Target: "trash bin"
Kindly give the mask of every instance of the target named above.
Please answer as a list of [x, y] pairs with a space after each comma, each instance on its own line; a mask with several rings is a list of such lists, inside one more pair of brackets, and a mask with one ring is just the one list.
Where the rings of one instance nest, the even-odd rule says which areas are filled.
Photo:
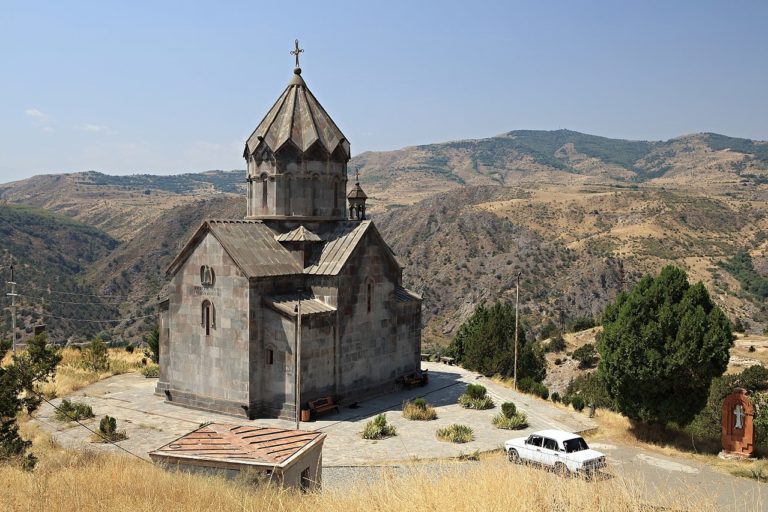
[[310, 410], [308, 409], [301, 409], [300, 417], [300, 421], [303, 422], [309, 422], [310, 420]]

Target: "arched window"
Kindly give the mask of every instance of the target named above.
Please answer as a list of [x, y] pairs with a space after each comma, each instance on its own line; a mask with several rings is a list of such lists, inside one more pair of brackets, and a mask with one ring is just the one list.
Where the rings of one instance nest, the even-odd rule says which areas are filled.
[[338, 208], [338, 191], [339, 185], [338, 180], [334, 180], [333, 187], [333, 203], [334, 215]]
[[265, 364], [268, 365], [272, 365], [274, 361], [274, 354], [273, 349], [269, 348], [267, 348], [265, 352]]
[[208, 300], [203, 300], [201, 307], [201, 326], [204, 328], [206, 337], [211, 335], [211, 329], [215, 328], [215, 309], [213, 304]]
[[319, 189], [318, 191], [319, 183], [319, 178], [316, 174], [312, 176], [311, 183], [311, 215], [316, 215], [318, 210], [318, 199]]
[[372, 309], [372, 303], [373, 287], [373, 283], [369, 281], [367, 284], [367, 312], [370, 313]]

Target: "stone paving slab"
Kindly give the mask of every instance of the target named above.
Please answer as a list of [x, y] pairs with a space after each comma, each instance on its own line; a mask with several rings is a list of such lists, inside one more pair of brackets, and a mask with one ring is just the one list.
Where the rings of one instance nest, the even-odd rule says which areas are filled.
[[[323, 466], [349, 466], [391, 463], [395, 461], [454, 457], [475, 451], [488, 451], [501, 447], [505, 440], [545, 428], [555, 428], [577, 432], [596, 428], [596, 424], [584, 414], [564, 410], [528, 395], [521, 394], [462, 368], [435, 363], [421, 363], [429, 371], [430, 379], [428, 386], [398, 392], [359, 403], [357, 408], [343, 407], [340, 413], [323, 416], [318, 421], [302, 423], [302, 429], [323, 431], [328, 434], [324, 447]], [[97, 418], [83, 422], [94, 430], [98, 428], [98, 419], [107, 414], [118, 419], [118, 428], [126, 430], [128, 438], [118, 444], [125, 449], [146, 459], [149, 452], [193, 430], [206, 421], [242, 424], [257, 424], [293, 428], [294, 422], [276, 419], [249, 420], [172, 405], [153, 393], [156, 381], [137, 374], [124, 374], [96, 383], [77, 392], [73, 398], [90, 404]], [[75, 423], [63, 424], [52, 419], [53, 408], [45, 403], [36, 414], [37, 421], [46, 429], [53, 432], [54, 439], [64, 445], [120, 452], [115, 446], [88, 443], [89, 432]], [[483, 411], [468, 410], [458, 406], [457, 399], [468, 383], [481, 383], [487, 388], [497, 405], [494, 409]], [[513, 401], [528, 418], [529, 427], [519, 431], [499, 430], [492, 426], [491, 417], [500, 411], [499, 404], [504, 401]], [[398, 436], [376, 441], [363, 440], [360, 435], [364, 425], [372, 416], [383, 412], [397, 429]], [[407, 420], [401, 416], [402, 403], [421, 396], [436, 407], [438, 420], [424, 422]], [[475, 441], [461, 445], [439, 441], [435, 435], [436, 429], [453, 423], [471, 425], [475, 434]]]

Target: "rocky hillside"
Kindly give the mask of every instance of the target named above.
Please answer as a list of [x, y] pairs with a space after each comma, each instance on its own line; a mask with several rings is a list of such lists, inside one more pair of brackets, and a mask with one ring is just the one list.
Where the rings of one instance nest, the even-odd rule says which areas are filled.
[[[88, 336], [115, 325], [104, 321], [114, 319], [118, 314], [118, 305], [125, 297], [106, 297], [83, 280], [86, 270], [108, 255], [117, 247], [118, 242], [106, 233], [63, 216], [30, 207], [0, 205], [0, 238], [3, 252], [0, 262], [2, 268], [3, 296], [0, 302], [5, 309], [11, 302], [5, 295], [5, 281], [10, 280], [10, 264], [14, 262], [19, 308], [18, 325], [23, 328], [43, 323], [47, 325], [50, 336], [54, 339], [62, 339], [74, 333]], [[10, 317], [4, 310], [0, 322], [0, 331], [10, 332]]]
[[[390, 152], [364, 153], [350, 161], [350, 171], [359, 170], [378, 226], [406, 265], [405, 283], [425, 295], [425, 334], [437, 343], [447, 340], [481, 300], [513, 300], [517, 272], [521, 272], [521, 303], [533, 326], [547, 318], [563, 324], [576, 317], [598, 317], [605, 303], [643, 274], [672, 262], [684, 266], [695, 280], [703, 280], [732, 318], [742, 318], [754, 333], [768, 325], [764, 291], [768, 277], [768, 143], [702, 133], [659, 142], [617, 140], [563, 130], [510, 132], [497, 137], [412, 147]], [[77, 271], [57, 269], [98, 295], [113, 295], [121, 317], [148, 316], [164, 283], [164, 269], [184, 241], [205, 217], [242, 217], [245, 205], [242, 192], [244, 171], [213, 172], [172, 176], [140, 175], [117, 177], [94, 172], [41, 176], [0, 186], [0, 198], [8, 203], [44, 208], [88, 225], [109, 239], [103, 246], [93, 242], [93, 255], [81, 260]], [[36, 258], [69, 258], [48, 231], [40, 229]], [[131, 338], [140, 337], [146, 321], [120, 323], [115, 330]], [[12, 253], [23, 258], [25, 246], [13, 246]]]

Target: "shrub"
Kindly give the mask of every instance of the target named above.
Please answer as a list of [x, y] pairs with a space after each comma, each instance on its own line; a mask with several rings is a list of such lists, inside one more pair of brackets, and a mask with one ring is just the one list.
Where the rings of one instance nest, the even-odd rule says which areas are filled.
[[577, 317], [570, 322], [568, 327], [571, 332], [577, 332], [595, 327], [596, 323], [594, 319], [589, 317]]
[[570, 395], [566, 393], [561, 398], [561, 403], [567, 407], [568, 406], [569, 406], [573, 397]]
[[89, 418], [93, 418], [94, 416], [91, 406], [80, 402], [72, 402], [67, 399], [64, 399], [54, 413], [54, 418], [59, 421], [77, 421]]
[[129, 344], [125, 346], [125, 351], [130, 354], [131, 354], [134, 352], [135, 348], [134, 346]]
[[506, 402], [502, 403], [501, 408], [502, 413], [505, 417], [510, 418], [514, 416], [517, 411], [516, 408], [515, 404], [512, 402]]
[[556, 353], [560, 353], [566, 349], [566, 343], [562, 335], [558, 333], [555, 337], [553, 337], [547, 345], [547, 351]]
[[485, 396], [482, 398], [472, 398], [467, 395], [463, 394], [459, 397], [458, 401], [461, 406], [468, 409], [483, 410], [490, 409], [494, 407], [494, 403], [491, 397]]
[[595, 347], [592, 343], [588, 343], [576, 349], [573, 353], [573, 358], [579, 361], [579, 368], [584, 369], [593, 367], [597, 362], [597, 356]]
[[106, 414], [100, 421], [98, 434], [94, 435], [91, 439], [95, 442], [116, 442], [122, 440], [127, 439], [125, 432], [117, 430], [117, 419]]
[[437, 414], [434, 408], [427, 404], [424, 399], [419, 398], [411, 402], [405, 402], [403, 409], [403, 415], [405, 418], [410, 420], [425, 421], [433, 420], [437, 418]]
[[577, 395], [572, 398], [571, 403], [573, 409], [579, 412], [580, 412], [584, 409], [585, 405], [585, 401], [584, 400], [581, 396]]
[[474, 438], [472, 428], [468, 426], [459, 424], [452, 424], [448, 426], [438, 429], [436, 433], [438, 439], [455, 443], [466, 443], [472, 441]]
[[755, 352], [756, 350], [754, 346], [755, 345], [750, 345], [748, 350], [751, 354], [751, 352]]
[[145, 377], [150, 378], [155, 378], [159, 377], [160, 371], [159, 365], [155, 364], [149, 364], [141, 368], [141, 372]]
[[561, 398], [559, 393], [557, 392], [553, 392], [550, 397], [552, 401], [552, 402], [557, 403], [561, 401]]
[[515, 430], [527, 427], [527, 418], [525, 414], [521, 412], [516, 412], [511, 416], [507, 416], [502, 413], [497, 414], [493, 417], [492, 422], [495, 427], [500, 429]]
[[362, 436], [365, 439], [375, 440], [376, 439], [380, 439], [396, 435], [396, 430], [394, 426], [388, 424], [386, 418], [386, 414], [379, 414], [371, 420], [367, 422], [363, 429]]
[[95, 338], [91, 343], [87, 349], [83, 351], [82, 360], [82, 364], [85, 369], [96, 372], [101, 372], [109, 370], [109, 363], [108, 348], [105, 342], [99, 338]]
[[486, 388], [484, 386], [476, 384], [468, 384], [464, 392], [464, 394], [471, 398], [476, 399], [480, 399], [485, 397], [487, 392]]
[[614, 410], [616, 409], [615, 400], [609, 395], [604, 382], [600, 376], [599, 371], [587, 374], [578, 376], [569, 383], [565, 393], [572, 396], [579, 395], [587, 402], [592, 403], [599, 407]]
[[744, 333], [746, 329], [743, 322], [741, 318], [737, 317], [733, 323], [733, 328], [735, 332]]
[[549, 396], [549, 392], [548, 388], [539, 382], [537, 382], [527, 377], [520, 380], [517, 385], [517, 390], [521, 392], [535, 395], [546, 400]]
[[554, 360], [554, 364], [557, 366], [561, 365], [563, 361], [562, 360], [561, 358], [557, 358]]
[[152, 328], [152, 329], [147, 335], [144, 340], [147, 344], [149, 351], [148, 358], [149, 356], [154, 363], [159, 363], [159, 324], [155, 323]]

